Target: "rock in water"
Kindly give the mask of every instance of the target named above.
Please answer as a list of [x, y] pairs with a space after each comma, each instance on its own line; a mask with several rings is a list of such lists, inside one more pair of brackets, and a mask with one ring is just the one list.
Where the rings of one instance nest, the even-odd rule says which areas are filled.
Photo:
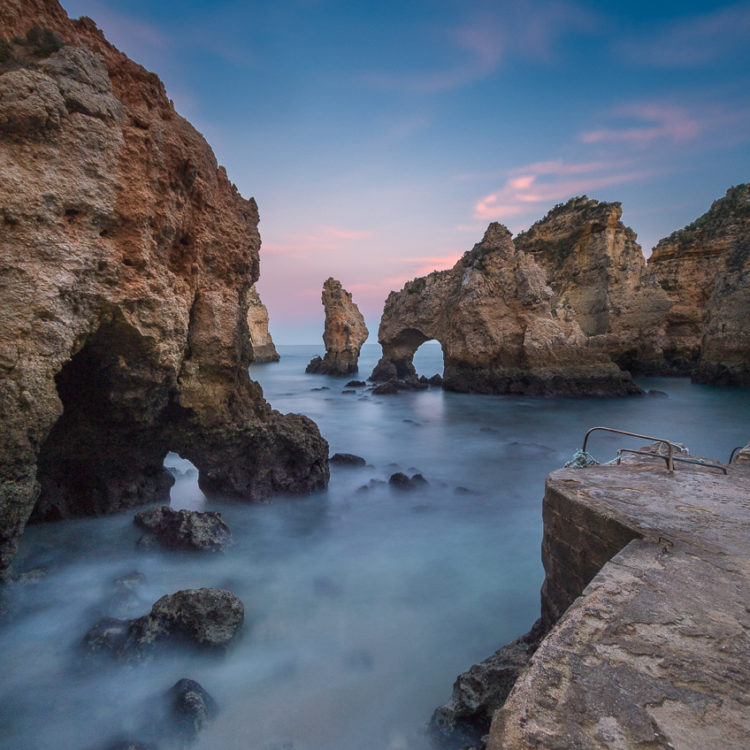
[[392, 292], [387, 299], [379, 330], [379, 340], [383, 349], [383, 357], [371, 376], [372, 380], [412, 379], [416, 375], [412, 361], [415, 350], [428, 339], [437, 339], [442, 345], [445, 367], [443, 385], [446, 389], [472, 392], [544, 395], [610, 396], [640, 393], [629, 374], [623, 371], [602, 351], [591, 346], [575, 317], [552, 308], [553, 290], [548, 286], [546, 274], [531, 254], [517, 250], [507, 229], [498, 223], [491, 223], [481, 241], [449, 270], [435, 272], [407, 283], [399, 293]]
[[218, 551], [230, 541], [231, 535], [229, 528], [223, 520], [219, 512], [200, 512], [183, 509], [174, 510], [166, 505], [135, 514], [134, 524], [148, 530], [160, 544], [170, 548]]
[[150, 652], [155, 645], [179, 638], [187, 639], [199, 646], [211, 649], [222, 649], [227, 647], [237, 634], [244, 620], [244, 606], [238, 597], [226, 590], [210, 588], [183, 590], [163, 597], [154, 604], [149, 614], [132, 620], [104, 619], [91, 628], [84, 638], [84, 646], [91, 652], [107, 653], [119, 658], [139, 658]]
[[750, 385], [750, 331], [747, 324], [750, 313], [750, 183], [730, 188], [724, 197], [714, 202], [709, 211], [687, 226], [659, 242], [648, 261], [649, 268], [674, 303], [667, 317], [664, 333], [665, 356], [673, 372], [677, 374], [692, 374], [696, 381], [724, 385]]
[[322, 300], [325, 310], [325, 328], [323, 337], [326, 350], [324, 358], [315, 357], [307, 367], [306, 372], [310, 373], [334, 375], [348, 375], [357, 371], [358, 356], [362, 345], [369, 335], [364, 319], [357, 306], [352, 300], [352, 295], [343, 288], [340, 282], [328, 277], [323, 287]]
[[329, 459], [330, 463], [334, 463], [349, 466], [365, 466], [366, 462], [364, 458], [354, 454], [344, 453], [337, 453], [332, 455]]
[[[258, 278], [260, 242], [256, 201], [241, 196], [201, 135], [175, 112], [160, 80], [110, 45], [89, 18], [71, 21], [56, 0], [4, 0], [0, 5], [0, 37], [11, 41], [15, 70], [0, 62], [0, 223], [2, 227], [0, 305], [0, 380], [0, 571], [9, 565], [28, 518], [43, 520], [116, 511], [167, 498], [172, 480], [161, 464], [168, 449], [175, 450], [198, 466], [201, 488], [256, 500], [275, 492], [306, 492], [326, 486], [328, 446], [310, 419], [273, 412], [247, 374], [252, 355], [246, 324], [251, 284]], [[55, 51], [30, 44], [24, 35], [33, 26], [47, 28], [65, 44]]]
[[248, 309], [247, 320], [252, 350], [252, 362], [273, 362], [278, 361], [280, 357], [275, 347], [268, 328], [269, 318], [267, 309], [261, 300], [254, 285], [250, 289], [248, 297]]
[[198, 682], [188, 679], [180, 679], [168, 692], [167, 697], [171, 707], [171, 717], [177, 734], [183, 741], [192, 742], [196, 739], [201, 730], [218, 715], [218, 708], [214, 699]]

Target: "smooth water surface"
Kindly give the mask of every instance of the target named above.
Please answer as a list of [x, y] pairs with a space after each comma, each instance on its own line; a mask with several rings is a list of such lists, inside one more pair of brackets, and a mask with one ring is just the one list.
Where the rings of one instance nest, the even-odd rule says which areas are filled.
[[[174, 507], [220, 509], [236, 541], [223, 555], [197, 555], [139, 549], [132, 513], [30, 527], [24, 537], [15, 569], [47, 571], [36, 583], [10, 584], [0, 602], [7, 612], [0, 622], [0, 746], [7, 750], [87, 750], [116, 737], [140, 738], [150, 710], [182, 676], [198, 680], [217, 700], [223, 712], [194, 746], [199, 750], [254, 750], [292, 742], [295, 750], [426, 750], [423, 728], [435, 706], [448, 700], [455, 675], [528, 629], [539, 614], [541, 510], [545, 474], [562, 465], [580, 445], [586, 428], [601, 424], [685, 442], [694, 453], [726, 460], [731, 449], [750, 440], [750, 391], [691, 385], [687, 380], [651, 379], [640, 384], [667, 392], [669, 397], [602, 400], [553, 400], [446, 393], [438, 389], [377, 397], [361, 386], [342, 394], [347, 379], [304, 374], [305, 365], [321, 347], [279, 347], [282, 361], [250, 368], [274, 408], [306, 414], [317, 422], [333, 452], [351, 452], [367, 459], [367, 468], [331, 467], [330, 489], [308, 497], [278, 498], [274, 504], [257, 505], [203, 498], [193, 466], [171, 454], [167, 462], [178, 479], [171, 493]], [[89, 627], [103, 616], [132, 617], [144, 614], [160, 596], [183, 588], [228, 587], [244, 601], [247, 616], [242, 638], [225, 657], [212, 657], [187, 652], [158, 656], [146, 664], [81, 666], [80, 640]], [[430, 484], [411, 493], [396, 492], [384, 483], [393, 472], [422, 473]], [[428, 342], [414, 358], [419, 372], [428, 376], [442, 370], [440, 347]], [[592, 439], [590, 451], [603, 461], [624, 441], [600, 435]], [[118, 592], [113, 581], [136, 570], [144, 576], [130, 596]], [[378, 358], [380, 348], [371, 344], [363, 349], [359, 378], [365, 379]]]

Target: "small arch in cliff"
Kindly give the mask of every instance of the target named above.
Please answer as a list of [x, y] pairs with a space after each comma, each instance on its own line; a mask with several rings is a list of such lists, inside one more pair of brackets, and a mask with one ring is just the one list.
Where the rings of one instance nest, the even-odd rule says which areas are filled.
[[442, 377], [444, 372], [444, 357], [442, 345], [437, 339], [429, 339], [422, 343], [414, 353], [412, 362], [418, 376], [424, 375], [429, 378], [437, 374]]
[[147, 502], [166, 499], [173, 479], [163, 467], [165, 453], [159, 419], [168, 396], [155, 386], [147, 340], [115, 313], [97, 329], [55, 376], [55, 385], [64, 410], [40, 448], [37, 461], [37, 478], [42, 490], [28, 522], [57, 520], [73, 516], [98, 515], [137, 506]]
[[206, 502], [206, 497], [199, 487], [199, 470], [192, 462], [174, 451], [169, 451], [164, 459], [163, 466], [175, 478], [169, 494], [169, 505], [175, 509], [185, 509], [199, 511], [205, 510]]

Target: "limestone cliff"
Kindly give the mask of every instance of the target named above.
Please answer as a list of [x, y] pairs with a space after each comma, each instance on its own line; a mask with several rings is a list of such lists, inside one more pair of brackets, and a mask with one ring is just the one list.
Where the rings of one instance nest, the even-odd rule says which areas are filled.
[[384, 355], [372, 375], [375, 381], [414, 375], [413, 354], [423, 342], [435, 338], [441, 343], [444, 356], [444, 387], [453, 390], [489, 393], [511, 393], [543, 395], [613, 396], [640, 392], [628, 374], [622, 371], [605, 355], [591, 346], [573, 314], [562, 305], [553, 309], [554, 291], [547, 285], [545, 272], [530, 254], [516, 248], [508, 230], [500, 224], [492, 223], [482, 241], [462, 257], [451, 270], [435, 272], [407, 283], [401, 292], [389, 294], [378, 332]]
[[659, 242], [648, 261], [649, 269], [674, 302], [666, 320], [665, 337], [665, 356], [674, 372], [682, 374], [693, 374], [697, 381], [731, 385], [750, 385], [750, 333], [747, 322], [750, 311], [750, 183], [730, 188], [724, 198], [715, 201], [708, 212], [689, 225]]
[[516, 248], [532, 256], [547, 273], [547, 279], [554, 292], [551, 306], [561, 314], [570, 311], [593, 346], [599, 348], [624, 369], [641, 373], [663, 372], [664, 368], [662, 357], [664, 317], [673, 303], [646, 267], [646, 263], [635, 233], [621, 222], [621, 204], [600, 202], [581, 196], [557, 206], [527, 231], [515, 238]]
[[269, 320], [268, 312], [259, 295], [254, 284], [248, 294], [248, 305], [247, 322], [252, 350], [252, 361], [257, 362], [274, 362], [280, 360], [268, 328]]
[[174, 450], [197, 464], [202, 489], [260, 499], [275, 491], [303, 492], [326, 485], [328, 447], [310, 419], [273, 412], [247, 374], [251, 356], [247, 323], [248, 292], [258, 273], [259, 238], [257, 204], [241, 197], [201, 135], [176, 113], [158, 78], [109, 45], [91, 19], [69, 20], [56, 0], [5, 0], [0, 6], [0, 301], [0, 571], [8, 565], [27, 520], [103, 513], [164, 497], [172, 480], [161, 466], [166, 451]]
[[369, 334], [364, 318], [352, 299], [352, 295], [344, 289], [339, 281], [329, 277], [323, 285], [322, 300], [325, 311], [325, 324], [323, 338], [326, 349], [324, 358], [316, 357], [309, 363], [306, 372], [311, 373], [335, 375], [348, 375], [358, 371], [358, 359], [362, 344], [366, 341]]

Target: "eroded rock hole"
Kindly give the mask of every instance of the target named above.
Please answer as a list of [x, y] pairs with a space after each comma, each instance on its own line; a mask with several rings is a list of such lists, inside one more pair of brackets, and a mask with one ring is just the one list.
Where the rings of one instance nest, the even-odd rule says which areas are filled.
[[75, 516], [104, 514], [159, 500], [167, 502], [173, 478], [162, 466], [166, 450], [160, 447], [162, 442], [160, 416], [167, 398], [155, 380], [144, 342], [132, 328], [122, 321], [104, 324], [61, 370], [55, 378], [63, 412], [41, 448], [38, 460], [38, 476], [42, 492], [29, 522], [55, 520]]
[[415, 352], [412, 359], [413, 366], [418, 376], [424, 376], [430, 379], [441, 380], [444, 370], [444, 360], [442, 346], [438, 340], [434, 339], [430, 339], [421, 344]]

